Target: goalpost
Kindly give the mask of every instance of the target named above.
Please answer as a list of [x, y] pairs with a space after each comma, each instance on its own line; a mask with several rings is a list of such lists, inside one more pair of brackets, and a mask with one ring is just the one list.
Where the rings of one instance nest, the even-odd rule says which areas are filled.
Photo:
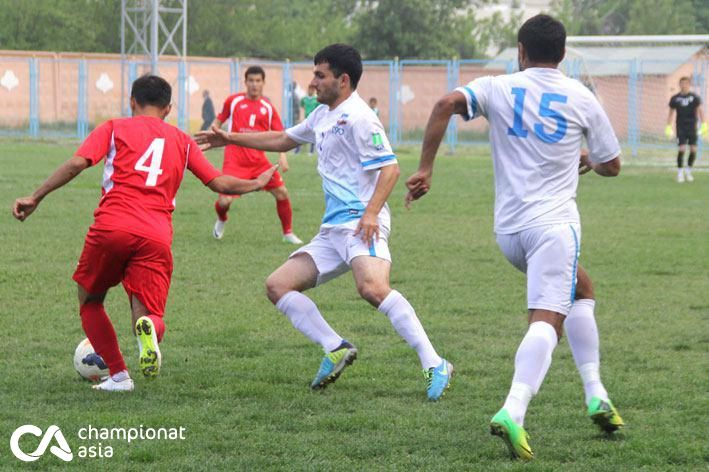
[[[594, 92], [609, 116], [623, 148], [626, 162], [648, 165], [672, 166], [675, 162], [676, 141], [665, 136], [664, 132], [669, 110], [668, 104], [670, 97], [679, 91], [679, 78], [688, 76], [692, 83], [692, 91], [701, 97], [705, 120], [709, 122], [709, 35], [675, 35], [671, 36], [571, 36], [567, 38], [567, 55], [561, 67], [566, 74], [581, 81]], [[695, 166], [709, 168], [709, 136], [705, 136], [698, 141], [698, 155]]]

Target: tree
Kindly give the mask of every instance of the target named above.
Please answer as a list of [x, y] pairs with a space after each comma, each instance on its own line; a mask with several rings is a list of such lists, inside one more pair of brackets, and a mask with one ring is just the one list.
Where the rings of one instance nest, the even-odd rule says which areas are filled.
[[552, 13], [566, 25], [568, 35], [651, 35], [707, 33], [709, 29], [709, 10], [706, 6], [706, 0], [555, 0], [552, 4]]
[[360, 7], [353, 17], [356, 30], [354, 37], [354, 45], [360, 49], [367, 58], [392, 58], [396, 56], [403, 58], [443, 58], [455, 56], [471, 57], [480, 52], [477, 47], [473, 34], [476, 23], [473, 15], [471, 2], [464, 0], [441, 0], [434, 2], [427, 0], [367, 0], [360, 2]]
[[98, 52], [116, 52], [120, 50], [120, 2], [101, 2], [94, 0], [26, 0], [20, 1], [0, 0], [0, 44], [6, 49]]
[[[635, 0], [630, 7], [629, 18], [626, 34], [693, 34], [696, 30], [696, 23], [695, 15], [698, 11], [693, 8], [691, 0]], [[704, 9], [708, 8], [705, 2]]]

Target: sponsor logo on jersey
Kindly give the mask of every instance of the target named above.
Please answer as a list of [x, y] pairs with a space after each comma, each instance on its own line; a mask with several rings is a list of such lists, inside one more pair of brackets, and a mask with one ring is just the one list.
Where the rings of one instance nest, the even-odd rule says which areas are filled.
[[265, 107], [261, 107], [260, 109], [260, 113], [263, 115], [266, 115], [267, 113], [267, 109]]

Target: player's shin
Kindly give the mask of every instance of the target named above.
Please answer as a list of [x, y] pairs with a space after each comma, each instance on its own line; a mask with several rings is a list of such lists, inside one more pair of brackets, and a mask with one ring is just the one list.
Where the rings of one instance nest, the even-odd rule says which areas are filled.
[[551, 324], [541, 321], [530, 323], [529, 328], [518, 349], [515, 360], [515, 370], [511, 389], [503, 407], [508, 411], [512, 419], [519, 425], [523, 425], [527, 407], [533, 395], [537, 393], [541, 385], [551, 363], [552, 355], [558, 341], [557, 333]]
[[105, 311], [102, 303], [98, 302], [89, 302], [80, 306], [80, 313], [83, 329], [97, 354], [101, 356], [109, 368], [109, 374], [114, 375], [127, 370], [123, 357], [121, 353], [114, 328], [108, 316]]
[[293, 326], [312, 341], [322, 346], [326, 353], [334, 350], [339, 347], [343, 340], [329, 325], [322, 316], [314, 302], [305, 295], [296, 291], [290, 291], [281, 297], [275, 305], [290, 321]]
[[591, 299], [581, 299], [574, 302], [564, 324], [568, 340], [575, 362], [583, 381], [586, 405], [592, 397], [598, 397], [604, 400], [608, 400], [608, 395], [601, 381], [599, 372], [600, 366], [599, 341], [598, 330], [594, 315], [595, 301]]
[[397, 290], [392, 290], [382, 302], [377, 309], [386, 315], [399, 335], [417, 352], [423, 368], [428, 369], [439, 366], [442, 360], [433, 347], [413, 308], [407, 300]]

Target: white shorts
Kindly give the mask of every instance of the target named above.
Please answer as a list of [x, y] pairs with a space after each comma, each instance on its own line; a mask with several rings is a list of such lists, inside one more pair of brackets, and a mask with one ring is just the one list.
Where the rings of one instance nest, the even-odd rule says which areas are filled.
[[306, 253], [313, 259], [318, 270], [317, 286], [323, 284], [350, 270], [351, 262], [356, 256], [370, 256], [380, 258], [391, 262], [391, 256], [388, 246], [388, 233], [380, 230], [379, 240], [375, 239], [368, 245], [362, 240], [361, 235], [356, 235], [353, 229], [345, 227], [336, 227], [321, 227], [320, 232], [306, 245], [300, 248], [291, 254], [291, 258], [300, 253]]
[[528, 309], [541, 309], [553, 311], [566, 316], [571, 308], [575, 295], [578, 259], [580, 252], [581, 232], [580, 225], [576, 223], [566, 223], [535, 227], [512, 234], [500, 234], [496, 235], [498, 245], [510, 263], [527, 275], [527, 289]]

